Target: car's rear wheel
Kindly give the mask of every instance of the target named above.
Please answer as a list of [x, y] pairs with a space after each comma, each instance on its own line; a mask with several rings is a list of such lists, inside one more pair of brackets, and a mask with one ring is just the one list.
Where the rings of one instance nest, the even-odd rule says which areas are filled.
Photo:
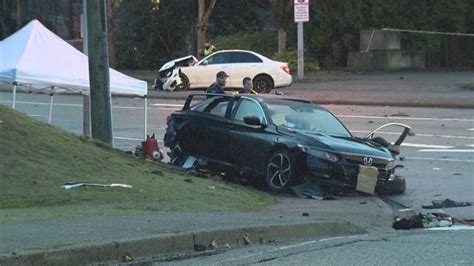
[[181, 166], [184, 162], [186, 160], [186, 156], [182, 150], [178, 142], [171, 150], [170, 155], [170, 164], [176, 166]]
[[280, 192], [284, 190], [294, 181], [296, 174], [296, 170], [294, 161], [290, 154], [287, 150], [278, 150], [271, 155], [268, 160], [266, 164], [265, 173], [265, 181], [268, 188], [272, 191], [276, 192]]
[[266, 75], [258, 75], [260, 76], [255, 77], [253, 81], [253, 83], [254, 87], [258, 94], [259, 93], [268, 93], [274, 88], [274, 84], [272, 79], [270, 76]]
[[178, 85], [177, 84], [176, 90], [182, 91], [187, 90], [189, 90], [190, 86], [189, 79], [185, 74], [180, 71], [179, 76], [181, 79], [182, 83]]

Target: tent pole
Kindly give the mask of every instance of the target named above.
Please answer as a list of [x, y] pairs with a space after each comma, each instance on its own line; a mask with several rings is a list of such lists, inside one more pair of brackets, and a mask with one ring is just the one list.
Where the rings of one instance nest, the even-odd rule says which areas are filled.
[[52, 118], [53, 103], [53, 99], [54, 95], [53, 93], [50, 93], [49, 109], [48, 118], [48, 124], [51, 124]]
[[146, 141], [147, 137], [147, 129], [148, 131], [147, 127], [148, 113], [147, 108], [148, 104], [147, 97], [145, 94], [144, 99], [144, 138]]
[[17, 86], [17, 82], [13, 82], [13, 88], [12, 103], [12, 109], [15, 109], [16, 101], [16, 94]]

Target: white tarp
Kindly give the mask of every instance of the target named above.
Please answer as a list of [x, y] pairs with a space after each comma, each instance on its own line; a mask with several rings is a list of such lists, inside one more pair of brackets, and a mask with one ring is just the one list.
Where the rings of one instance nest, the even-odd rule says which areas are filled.
[[[33, 20], [21, 29], [4, 40], [0, 42], [0, 81], [11, 83], [16, 82], [22, 85], [27, 85], [31, 91], [38, 90], [43, 90], [53, 86], [61, 89], [69, 89], [81, 92], [85, 94], [89, 94], [89, 84], [88, 57], [63, 40], [45, 27], [37, 20]], [[125, 94], [143, 96], [147, 94], [147, 82], [130, 77], [110, 68], [110, 89], [113, 94]]]

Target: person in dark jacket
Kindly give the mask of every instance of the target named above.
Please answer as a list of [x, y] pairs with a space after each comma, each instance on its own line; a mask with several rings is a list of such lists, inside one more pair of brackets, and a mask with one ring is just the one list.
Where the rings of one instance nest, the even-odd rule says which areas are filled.
[[[226, 84], [226, 80], [228, 76], [226, 72], [222, 71], [221, 71], [217, 73], [216, 77], [216, 81], [210, 85], [208, 89], [207, 88], [206, 93], [221, 94], [225, 94], [225, 92], [223, 88]], [[208, 98], [212, 97], [213, 96], [209, 96]]]

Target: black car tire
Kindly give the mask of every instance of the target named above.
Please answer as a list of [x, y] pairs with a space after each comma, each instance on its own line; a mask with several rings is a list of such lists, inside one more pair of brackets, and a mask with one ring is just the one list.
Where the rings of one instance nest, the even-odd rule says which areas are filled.
[[402, 176], [394, 176], [396, 177], [392, 180], [387, 182], [386, 186], [379, 192], [379, 194], [386, 195], [393, 195], [402, 194], [405, 192], [406, 188], [406, 179]]
[[182, 150], [178, 142], [171, 150], [170, 155], [170, 164], [176, 166], [181, 166], [185, 161], [187, 156], [186, 155]]
[[185, 74], [180, 71], [179, 75], [180, 79], [181, 77], [182, 83], [176, 87], [176, 90], [181, 91], [189, 90], [190, 86], [189, 79]]
[[274, 87], [274, 83], [271, 77], [267, 75], [260, 75], [256, 77], [255, 77], [253, 81], [253, 84], [255, 89], [257, 93], [270, 93], [270, 92]]
[[275, 192], [279, 192], [283, 191], [288, 188], [289, 185], [292, 184], [295, 179], [296, 175], [296, 171], [295, 164], [294, 160], [290, 153], [286, 150], [278, 150], [270, 155], [268, 160], [265, 166], [265, 182], [267, 186], [271, 191]]

